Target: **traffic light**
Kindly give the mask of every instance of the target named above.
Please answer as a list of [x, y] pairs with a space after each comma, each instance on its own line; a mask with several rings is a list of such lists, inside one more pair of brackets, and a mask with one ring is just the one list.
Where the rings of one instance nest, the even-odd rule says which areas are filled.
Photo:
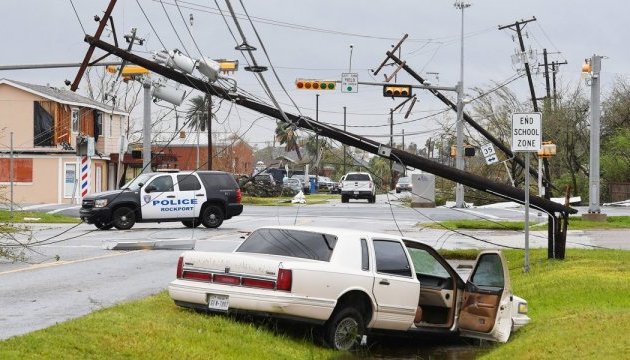
[[384, 85], [383, 88], [383, 96], [386, 97], [404, 97], [408, 98], [412, 96], [412, 89], [410, 85]]
[[313, 90], [336, 90], [336, 80], [321, 80], [301, 79], [297, 79], [295, 83], [298, 89]]
[[[146, 69], [140, 66], [134, 65], [127, 65], [123, 67], [121, 74], [123, 76], [147, 75], [150, 72]], [[113, 74], [119, 71], [118, 67], [113, 65], [109, 65], [105, 68], [108, 72]]]

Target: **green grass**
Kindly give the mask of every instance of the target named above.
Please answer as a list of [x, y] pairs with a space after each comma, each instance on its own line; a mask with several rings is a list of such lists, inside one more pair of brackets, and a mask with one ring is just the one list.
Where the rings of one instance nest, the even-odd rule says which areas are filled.
[[[59, 214], [48, 214], [43, 212], [15, 211], [13, 211], [13, 222], [18, 223], [79, 223], [79, 219], [74, 217], [70, 217], [65, 215]], [[6, 210], [0, 210], [0, 222], [7, 223], [11, 221], [10, 216], [10, 211]], [[25, 218], [32, 218], [38, 220], [25, 220]]]
[[522, 251], [506, 251], [512, 269], [511, 276], [514, 293], [528, 300], [531, 323], [513, 335], [508, 343], [495, 346], [482, 358], [493, 359], [616, 359], [627, 357], [630, 346], [630, 337], [628, 333], [630, 316], [630, 251], [612, 250], [582, 250], [568, 249], [565, 261], [546, 260], [546, 249], [532, 250], [530, 274], [524, 274], [520, 269], [523, 263]]
[[334, 357], [336, 353], [320, 346], [316, 346], [308, 336], [301, 338], [275, 332], [269, 326], [237, 321], [225, 316], [215, 316], [197, 313], [176, 306], [164, 291], [158, 295], [95, 312], [89, 315], [22, 336], [0, 342], [0, 358], [7, 359], [184, 359], [321, 359]]
[[[443, 221], [439, 223], [418, 223], [419, 226], [436, 229], [454, 229], [505, 230], [522, 230], [524, 227], [524, 221], [501, 221], [476, 219], [474, 220], [453, 220]], [[630, 216], [608, 216], [606, 222], [588, 221], [582, 220], [581, 216], [570, 216], [567, 230], [609, 229], [621, 229], [630, 228]], [[530, 221], [530, 228], [536, 230], [542, 230], [546, 229], [546, 223], [537, 223]]]
[[[294, 197], [262, 197], [242, 196], [242, 203], [251, 205], [272, 206], [288, 206], [299, 205], [297, 204], [292, 204], [291, 201]], [[341, 197], [339, 195], [329, 194], [312, 194], [308, 195], [305, 195], [306, 203], [300, 205], [305, 205], [322, 204], [327, 202], [331, 199], [338, 199]]]
[[[293, 325], [281, 324], [277, 327], [248, 321], [237, 321], [230, 317], [201, 314], [176, 307], [165, 292], [155, 296], [97, 311], [89, 315], [22, 336], [0, 342], [0, 359], [86, 359], [169, 359], [173, 358], [192, 359], [295, 359], [346, 358], [350, 355], [329, 350], [319, 345], [309, 331], [298, 331]], [[477, 356], [490, 359], [618, 359], [626, 357], [630, 344], [630, 338], [627, 333], [630, 318], [630, 252], [618, 250], [586, 250], [568, 249], [565, 261], [547, 260], [545, 249], [534, 249], [530, 255], [531, 266], [528, 274], [522, 273], [523, 251], [505, 250], [509, 265], [514, 293], [528, 300], [531, 323], [512, 335], [508, 343], [493, 345], [480, 351]], [[475, 258], [476, 250], [443, 251], [444, 256], [452, 258]]]

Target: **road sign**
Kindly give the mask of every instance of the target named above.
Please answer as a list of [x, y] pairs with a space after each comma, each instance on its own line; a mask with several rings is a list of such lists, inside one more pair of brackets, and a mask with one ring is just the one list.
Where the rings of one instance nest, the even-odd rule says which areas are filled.
[[539, 111], [534, 113], [516, 113], [512, 114], [512, 142], [511, 150], [514, 152], [531, 152], [540, 150], [542, 145], [542, 115]]
[[498, 162], [498, 158], [496, 154], [495, 150], [491, 142], [486, 144], [481, 146], [482, 155], [485, 157], [485, 160], [488, 166], [489, 165]]
[[341, 91], [344, 93], [357, 93], [358, 91], [358, 73], [342, 73], [341, 76]]

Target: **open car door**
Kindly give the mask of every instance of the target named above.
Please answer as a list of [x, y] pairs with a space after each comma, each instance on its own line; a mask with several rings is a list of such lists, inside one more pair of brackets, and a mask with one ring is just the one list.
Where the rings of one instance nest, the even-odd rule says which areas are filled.
[[484, 251], [479, 254], [473, 271], [466, 284], [463, 296], [458, 320], [460, 332], [463, 336], [501, 342], [507, 342], [512, 326], [511, 321], [511, 298], [512, 294], [507, 263], [500, 251]]

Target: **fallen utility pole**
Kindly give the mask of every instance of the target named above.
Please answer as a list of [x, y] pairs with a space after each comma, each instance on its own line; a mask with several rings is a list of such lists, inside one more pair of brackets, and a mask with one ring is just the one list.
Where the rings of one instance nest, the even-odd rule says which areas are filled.
[[[9, 65], [0, 65], [0, 71], [13, 70], [18, 70], [41, 69], [62, 68], [79, 67], [83, 64], [80, 63], [51, 63], [47, 64], [31, 64]], [[122, 63], [119, 61], [115, 62], [101, 62], [97, 64], [89, 64], [86, 66], [109, 66], [111, 65], [116, 66], [120, 66]]]
[[[471, 116], [464, 112], [463, 114], [464, 120], [480, 133], [488, 140], [500, 149], [509, 159], [513, 158], [521, 167], [525, 168], [525, 164], [522, 158], [518, 157], [505, 145], [491, 134], [483, 127], [473, 120]], [[457, 105], [440, 92], [427, 86], [429, 91], [445, 104], [450, 107], [455, 111], [457, 111]], [[423, 78], [407, 65], [402, 65], [402, 68], [415, 79], [422, 84], [424, 84], [426, 80]], [[400, 65], [404, 62], [391, 52], [387, 50], [386, 55], [396, 63]], [[536, 177], [538, 176], [538, 172], [534, 169], [530, 169], [530, 174]], [[548, 181], [545, 177], [544, 181]]]
[[[214, 95], [281, 121], [286, 121], [280, 110], [252, 100], [243, 95], [231, 93], [226, 89], [161, 65], [116, 47], [94, 37], [87, 35], [84, 41], [109, 53], [177, 82], [206, 93]], [[495, 182], [486, 178], [447, 166], [402, 150], [392, 148], [387, 158], [408, 166], [451, 180], [476, 189], [496, 195], [505, 199], [523, 204], [525, 200], [525, 194], [523, 190]], [[288, 121], [292, 124], [303, 129], [314, 131], [318, 135], [327, 137], [374, 154], [379, 155], [379, 149], [387, 148], [386, 145], [364, 137], [344, 131], [309, 118], [288, 113], [284, 113]], [[562, 232], [562, 224], [568, 220], [568, 215], [578, 212], [575, 209], [535, 196], [530, 199], [531, 206], [549, 214], [554, 219], [548, 225], [553, 231], [554, 248], [557, 252], [554, 258], [564, 258], [564, 251], [566, 239], [566, 232]]]

